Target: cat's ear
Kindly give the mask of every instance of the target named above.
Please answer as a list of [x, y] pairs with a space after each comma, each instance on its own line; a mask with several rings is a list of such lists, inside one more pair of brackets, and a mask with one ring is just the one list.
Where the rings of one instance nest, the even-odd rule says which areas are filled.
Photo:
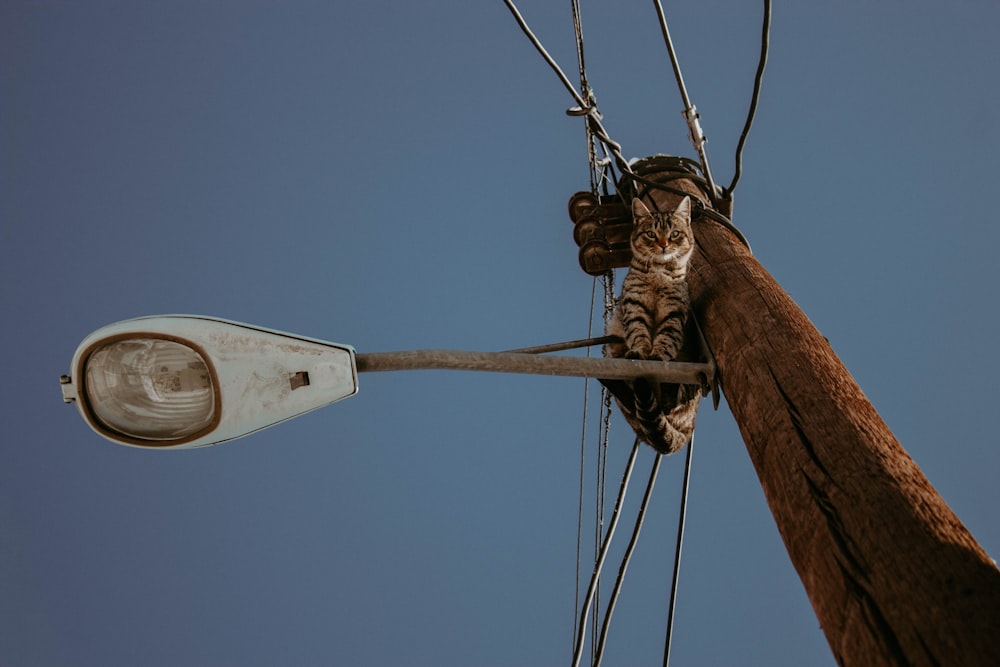
[[689, 222], [691, 218], [691, 200], [690, 196], [685, 196], [678, 205], [674, 213], [677, 216], [681, 217]]
[[650, 217], [651, 213], [644, 203], [638, 198], [634, 198], [632, 201], [632, 214], [634, 221], [643, 218]]

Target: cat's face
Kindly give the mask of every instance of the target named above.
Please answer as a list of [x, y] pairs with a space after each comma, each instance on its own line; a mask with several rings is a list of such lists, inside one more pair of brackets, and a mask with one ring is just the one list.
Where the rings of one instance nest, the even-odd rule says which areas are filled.
[[675, 211], [668, 213], [653, 213], [637, 198], [633, 200], [632, 207], [634, 227], [631, 237], [631, 246], [634, 257], [645, 264], [668, 264], [677, 265], [686, 263], [694, 247], [694, 241], [690, 222], [691, 200], [686, 195]]

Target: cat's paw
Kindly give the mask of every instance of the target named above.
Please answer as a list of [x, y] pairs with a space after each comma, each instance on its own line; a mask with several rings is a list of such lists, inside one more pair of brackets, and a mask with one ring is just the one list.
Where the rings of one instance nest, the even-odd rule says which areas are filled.
[[639, 359], [644, 360], [653, 358], [654, 349], [651, 343], [647, 341], [635, 341], [629, 346], [626, 354], [626, 358], [633, 359]]
[[666, 362], [675, 361], [677, 354], [677, 350], [673, 349], [669, 349], [665, 346], [657, 346], [652, 349], [649, 358]]

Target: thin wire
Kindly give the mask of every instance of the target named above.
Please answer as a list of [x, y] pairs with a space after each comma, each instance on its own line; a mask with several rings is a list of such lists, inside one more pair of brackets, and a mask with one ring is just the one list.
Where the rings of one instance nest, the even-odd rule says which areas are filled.
[[768, 56], [771, 15], [771, 0], [764, 0], [764, 13], [761, 40], [761, 50], [758, 65], [755, 76], [753, 91], [746, 121], [737, 146], [735, 157], [735, 171], [733, 179], [726, 191], [726, 197], [730, 199], [742, 173], [742, 152], [753, 123], [760, 95], [763, 76], [765, 71]]
[[683, 77], [670, 35], [662, 5], [659, 0], [653, 0], [657, 13], [661, 30], [671, 62], [680, 93], [685, 109], [690, 108], [692, 105], [684, 83]]
[[703, 173], [710, 188], [713, 201], [717, 195], [717, 190], [710, 170], [707, 152], [705, 148], [706, 140], [701, 130], [696, 109], [691, 102], [686, 89], [676, 53], [674, 49], [663, 8], [660, 0], [653, 0], [664, 40], [675, 76], [684, 107], [684, 115], [689, 127], [690, 138], [700, 158]]
[[[580, 459], [577, 540], [574, 623], [572, 638], [574, 647], [579, 639], [576, 620], [580, 614], [580, 564], [581, 558], [585, 469], [586, 430], [589, 398], [589, 379], [585, 385]], [[578, 0], [571, 0], [571, 6], [576, 44], [581, 96], [577, 99], [586, 98], [581, 107], [595, 107], [596, 103], [587, 79], [584, 52], [584, 44], [581, 15]], [[591, 124], [587, 121], [584, 125], [591, 191], [597, 198], [600, 179], [598, 171], [594, 132]], [[606, 451], [607, 434], [599, 427], [598, 431], [597, 482], [598, 488], [596, 496], [603, 504], [604, 467], [602, 451]], [[592, 283], [590, 314], [588, 322], [588, 338], [592, 338], [593, 331], [597, 281], [595, 277]], [[595, 513], [595, 546], [599, 543], [603, 517], [600, 506]], [[528, 32], [526, 33], [548, 62], [558, 71], [553, 60], [540, 47], [540, 42]], [[518, 20], [523, 29], [527, 26], [522, 16]], [[512, 4], [508, 2], [508, 7], [515, 12], [515, 19], [519, 16]], [[587, 358], [592, 354], [588, 345]]]
[[[587, 106], [592, 107], [597, 106], [587, 78], [584, 50], [584, 42], [579, 0], [571, 0], [572, 12], [576, 44], [581, 95], [587, 98]], [[590, 123], [584, 123], [588, 161], [590, 172], [591, 193], [597, 196], [600, 179], [597, 162], [594, 137]]]
[[662, 454], [657, 454], [654, 460], [647, 485], [637, 517], [631, 538], [621, 563], [616, 581], [610, 597], [604, 618], [593, 664], [596, 667], [600, 664], [603, 654], [610, 623], [614, 610], [624, 579], [630, 559], [637, 543], [645, 515], [652, 493], [663, 456]]
[[[574, 648], [577, 640], [577, 632], [576, 619], [579, 614], [580, 580], [581, 568], [582, 533], [584, 496], [586, 435], [588, 416], [589, 393], [590, 379], [585, 377], [584, 383], [583, 412], [581, 433], [579, 483], [578, 500], [578, 518], [576, 555], [575, 594], [572, 639]], [[593, 277], [590, 312], [588, 323], [588, 338], [593, 334], [593, 322], [596, 299], [597, 278]], [[588, 347], [587, 356], [591, 355]]]
[[525, 20], [511, 0], [503, 0], [522, 30], [532, 43], [549, 66], [553, 70], [581, 108], [588, 108], [588, 104], [572, 84], [556, 62], [548, 53], [527, 24]]
[[640, 445], [640, 440], [636, 438], [623, 475], [618, 495], [606, 535], [602, 543], [588, 589], [583, 608], [579, 621], [579, 631], [573, 657], [573, 667], [579, 667], [583, 647], [585, 632], [590, 608], [592, 605], [603, 565], [612, 540], [619, 517], [621, 508]]
[[[596, 467], [595, 517], [594, 558], [596, 563], [600, 557], [600, 546], [604, 538], [604, 516], [606, 501], [607, 459], [609, 448], [612, 411], [611, 394], [602, 383], [601, 394], [603, 413], [599, 429], [600, 434]], [[613, 270], [609, 270], [602, 277], [604, 309], [602, 315], [605, 331], [614, 307], [615, 274]], [[593, 657], [599, 633], [599, 619], [595, 613], [591, 630], [591, 656]], [[599, 578], [594, 582], [593, 605], [596, 609], [600, 604], [600, 582]], [[585, 624], [585, 619], [580, 619], [581, 629]]]
[[[609, 544], [616, 525], [619, 506], [616, 504], [606, 535], [604, 529], [606, 501], [607, 461], [610, 420], [604, 420], [602, 436], [598, 444], [597, 479], [597, 486], [595, 494], [595, 519], [594, 554], [595, 570], [592, 576], [588, 598], [585, 603], [580, 620], [581, 629], [586, 625], [586, 616], [591, 606], [599, 606], [601, 597], [599, 570], [603, 564], [605, 544]], [[591, 630], [591, 652], [595, 646], [599, 629], [598, 620], [595, 613]], [[578, 645], [582, 647], [582, 640], [578, 636]], [[620, 500], [624, 490], [620, 490]], [[630, 469], [625, 474], [630, 475]]]
[[678, 530], [671, 589], [665, 641], [663, 663], [664, 667], [668, 667], [675, 611], [684, 533], [688, 493], [691, 473], [691, 467], [694, 444], [694, 434], [688, 444], [688, 450], [686, 456], [685, 468], [679, 514]]
[[576, 36], [576, 41], [579, 71], [581, 83], [581, 91], [586, 92], [588, 87], [587, 83], [586, 70], [584, 55], [584, 43], [582, 29], [582, 25], [579, 2], [578, 0], [571, 0], [574, 25], [574, 29]]
[[590, 100], [584, 98], [575, 88], [556, 62], [548, 53], [534, 34], [530, 29], [525, 20], [511, 0], [503, 0], [524, 33], [570, 93], [578, 105], [576, 109], [570, 109], [571, 114], [585, 116], [593, 134], [608, 148], [614, 157], [619, 169], [625, 173], [632, 173], [627, 161], [622, 154], [622, 147], [610, 137], [601, 123], [600, 114]]

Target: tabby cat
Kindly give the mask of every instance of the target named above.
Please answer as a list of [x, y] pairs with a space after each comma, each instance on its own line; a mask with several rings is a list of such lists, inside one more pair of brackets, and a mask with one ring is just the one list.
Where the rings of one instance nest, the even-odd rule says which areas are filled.
[[[635, 359], [678, 360], [687, 337], [690, 342], [696, 335], [690, 332], [693, 319], [689, 322], [690, 300], [686, 275], [689, 260], [695, 246], [691, 225], [691, 199], [686, 195], [674, 211], [667, 213], [652, 212], [637, 198], [631, 202], [634, 226], [631, 236], [632, 257], [629, 270], [623, 282], [620, 301], [608, 324], [606, 333], [622, 340], [605, 346], [605, 355]], [[676, 452], [690, 441], [701, 391], [698, 385], [660, 384], [642, 377], [632, 382], [605, 381], [626, 419], [640, 438], [665, 455]]]

